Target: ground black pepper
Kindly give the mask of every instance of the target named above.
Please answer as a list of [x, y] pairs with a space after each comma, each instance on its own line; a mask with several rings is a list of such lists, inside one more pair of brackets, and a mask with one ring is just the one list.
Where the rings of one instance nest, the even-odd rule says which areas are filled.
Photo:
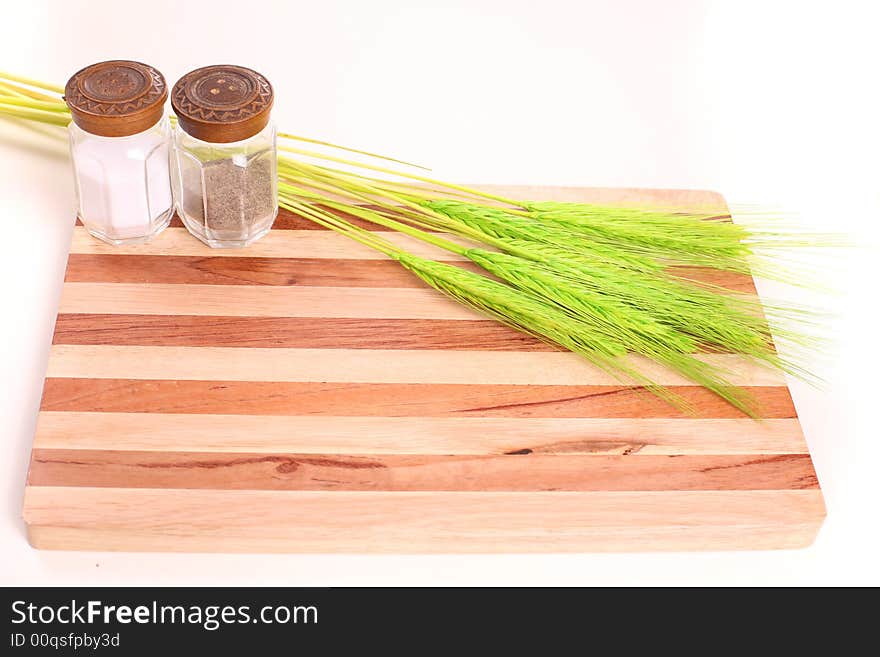
[[182, 171], [183, 209], [188, 218], [202, 225], [209, 239], [228, 240], [246, 240], [274, 217], [275, 209], [275, 171], [271, 157], [265, 154], [244, 164], [244, 156], [206, 161], [200, 170], [194, 166], [185, 166]]

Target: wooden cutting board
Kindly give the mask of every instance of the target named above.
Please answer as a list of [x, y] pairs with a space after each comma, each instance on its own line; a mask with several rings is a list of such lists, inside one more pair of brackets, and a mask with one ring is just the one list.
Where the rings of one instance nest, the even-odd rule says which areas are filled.
[[[31, 545], [45, 549], [267, 552], [529, 552], [795, 548], [811, 543], [825, 515], [823, 499], [790, 395], [782, 378], [730, 355], [707, 355], [734, 368], [736, 382], [750, 388], [763, 404], [764, 421], [751, 421], [709, 393], [666, 370], [654, 375], [699, 409], [699, 418], [687, 417], [648, 394], [622, 386], [579, 358], [489, 321], [450, 301], [383, 256], [284, 212], [268, 236], [245, 250], [211, 250], [189, 235], [177, 220], [151, 244], [120, 248], [104, 245], [76, 226], [53, 340], [23, 506]], [[711, 192], [497, 187], [505, 196], [624, 204], [646, 202], [727, 213], [723, 198]], [[749, 277], [703, 272], [720, 283], [754, 293]], [[418, 253], [453, 257], [395, 235]]]

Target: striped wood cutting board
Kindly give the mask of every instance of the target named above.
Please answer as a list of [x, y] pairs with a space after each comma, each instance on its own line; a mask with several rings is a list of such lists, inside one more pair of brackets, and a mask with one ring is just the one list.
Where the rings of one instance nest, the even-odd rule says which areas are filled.
[[[764, 422], [753, 422], [705, 391], [665, 370], [654, 375], [700, 409], [700, 419], [686, 417], [649, 395], [621, 386], [586, 362], [479, 316], [436, 293], [391, 261], [336, 234], [283, 212], [269, 236], [244, 250], [211, 250], [190, 236], [177, 220], [151, 244], [116, 249], [91, 238], [80, 225], [74, 233], [35, 437], [24, 505], [30, 541], [37, 548], [94, 550], [475, 552], [788, 548], [810, 544], [824, 517], [823, 499], [789, 392], [781, 378], [728, 355], [709, 356], [735, 368], [736, 382], [750, 388], [763, 402]], [[504, 188], [505, 196], [617, 203], [648, 202], [726, 211], [723, 199], [709, 192], [586, 189]], [[713, 273], [713, 280], [754, 293], [749, 277]], [[415, 252], [454, 258], [393, 234]]]

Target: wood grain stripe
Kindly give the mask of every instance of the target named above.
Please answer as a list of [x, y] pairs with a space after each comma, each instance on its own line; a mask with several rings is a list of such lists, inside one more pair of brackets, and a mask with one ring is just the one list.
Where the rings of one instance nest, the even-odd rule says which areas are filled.
[[640, 456], [572, 455], [560, 456], [539, 454], [481, 456], [407, 455], [278, 454], [131, 451], [34, 449], [27, 483], [38, 486], [71, 486], [145, 488], [265, 490], [402, 491], [603, 491], [718, 490], [773, 490], [818, 488], [818, 484], [809, 455]]
[[[225, 249], [222, 257], [263, 258], [290, 258], [376, 260], [387, 260], [388, 257], [368, 247], [358, 244], [349, 238], [331, 231], [297, 230], [269, 231], [267, 236], [244, 249]], [[149, 243], [118, 246], [108, 244], [94, 238], [81, 226], [74, 226], [70, 253], [80, 254], [147, 255], [217, 257], [217, 252], [190, 235], [185, 228], [169, 227]], [[414, 238], [394, 232], [382, 231], [375, 234], [415, 254], [445, 261], [462, 261], [463, 257], [426, 244]], [[466, 241], [455, 238], [459, 242], [466, 243]]]
[[464, 320], [486, 319], [483, 315], [425, 286], [421, 288], [268, 286], [240, 285], [195, 285], [67, 282], [62, 289], [59, 312], [79, 314], [197, 315], [206, 316], [413, 319]]
[[[81, 378], [174, 379], [188, 380], [304, 382], [542, 385], [594, 385], [613, 386], [619, 383], [614, 377], [575, 354], [567, 352], [435, 351], [427, 350], [192, 347], [121, 346], [113, 345], [56, 345], [51, 346], [47, 377]], [[725, 354], [700, 354], [699, 359], [730, 372], [728, 379], [735, 386], [784, 386], [784, 376], [752, 363], [740, 356]], [[676, 372], [638, 356], [630, 356], [625, 360], [655, 383], [670, 386], [695, 385]]]
[[[427, 288], [426, 284], [394, 261], [348, 259], [331, 261], [306, 258], [259, 258], [255, 257], [130, 255], [106, 254], [70, 254], [64, 281], [80, 283], [96, 282], [111, 283], [217, 285], [305, 286], [336, 287]], [[475, 264], [461, 262], [461, 266], [473, 271], [480, 269]]]
[[500, 455], [504, 454], [711, 455], [734, 454], [808, 454], [808, 450], [797, 419], [768, 419], [758, 423], [750, 419], [527, 417], [452, 417], [300, 416], [163, 413], [44, 411], [39, 414], [34, 444], [36, 449], [235, 453], [370, 454]]
[[[134, 413], [163, 413], [295, 416], [308, 415], [323, 417], [360, 416], [425, 418], [423, 431], [431, 435], [430, 425], [438, 418], [689, 418], [686, 414], [655, 396], [638, 389], [615, 386], [559, 386], [338, 383], [250, 382], [227, 381], [46, 378], [41, 409], [45, 411], [88, 411]], [[699, 410], [702, 418], [742, 418], [743, 414], [707, 390], [694, 386], [673, 387], [669, 390]], [[760, 400], [760, 416], [766, 418], [796, 418], [796, 412], [786, 387], [747, 388]]]
[[[338, 260], [330, 262], [309, 258], [262, 258], [252, 257], [131, 255], [109, 254], [74, 254], [69, 255], [65, 281], [74, 282], [131, 283], [217, 285], [240, 285], [357, 287], [426, 288], [427, 284], [395, 262], [386, 260]], [[673, 274], [689, 279], [721, 286], [737, 292], [756, 294], [751, 276], [699, 267], [675, 267], [668, 270]], [[456, 265], [472, 271], [486, 273], [471, 262], [460, 262]]]
[[229, 316], [252, 317], [289, 317], [465, 320], [486, 319], [482, 315], [431, 289], [308, 287], [282, 287], [239, 285], [195, 285], [84, 283], [66, 283], [62, 288], [59, 313]]
[[53, 344], [101, 344], [159, 346], [273, 347], [294, 348], [421, 349], [439, 349], [489, 351], [519, 350], [524, 351], [560, 351], [556, 347], [491, 320], [472, 321], [375, 319], [183, 316], [74, 314], [60, 314], [56, 321]]
[[752, 276], [703, 267], [670, 267], [666, 270], [671, 274], [690, 281], [694, 281], [719, 286], [737, 293], [752, 295], [758, 295]]
[[[349, 522], [350, 506], [341, 513], [334, 513], [324, 505], [318, 509], [344, 524], [330, 530], [314, 521], [306, 526], [300, 516], [297, 528], [285, 527], [275, 535], [217, 528], [195, 530], [179, 525], [173, 528], [148, 526], [107, 529], [90, 524], [72, 527], [64, 524], [27, 525], [27, 538], [34, 548], [46, 550], [260, 553], [449, 553], [557, 553], [722, 550], [789, 550], [805, 548], [813, 542], [824, 514], [821, 493], [817, 491], [795, 491], [808, 494], [814, 518], [808, 521], [763, 521], [708, 525], [694, 522], [671, 526], [616, 525], [584, 527], [579, 517], [550, 514], [534, 505], [522, 514], [534, 513], [541, 521], [534, 530], [512, 530], [502, 535], [451, 525], [440, 530], [415, 522], [405, 527], [383, 521], [382, 526], [352, 528]], [[485, 527], [497, 522], [495, 505], [482, 505], [486, 513], [467, 516], [476, 525]], [[366, 500], [354, 510], [361, 513], [382, 513], [393, 505], [390, 501], [368, 508]], [[790, 500], [770, 491], [754, 491], [768, 493], [771, 497], [762, 502], [788, 508]], [[460, 501], [459, 493], [436, 493], [438, 504]], [[581, 504], [596, 504], [595, 493], [573, 493], [587, 497]], [[116, 489], [102, 489], [103, 497], [112, 498]], [[437, 505], [422, 504], [423, 513], [430, 513]], [[139, 503], [137, 499], [126, 499], [123, 503]], [[53, 489], [63, 496], [68, 489]], [[439, 511], [439, 519], [446, 520], [448, 516]], [[684, 503], [699, 504], [701, 500], [695, 499]], [[100, 508], [112, 512], [109, 503]], [[35, 499], [26, 492], [28, 503]], [[742, 491], [725, 491], [730, 496]], [[553, 522], [553, 530], [543, 529]], [[291, 505], [306, 501], [292, 500]], [[639, 493], [646, 496], [661, 493]]]
[[[317, 531], [325, 535], [323, 542], [344, 550], [344, 534], [352, 530], [374, 533], [387, 550], [395, 546], [395, 530], [411, 534], [415, 528], [432, 527], [431, 537], [464, 533], [497, 539], [525, 531], [543, 543], [545, 552], [553, 534], [575, 533], [581, 540], [597, 527], [631, 528], [666, 527], [679, 533], [689, 526], [740, 526], [809, 524], [815, 526], [825, 516], [821, 493], [816, 490], [756, 491], [665, 491], [648, 494], [633, 492], [452, 492], [445, 494], [426, 492], [323, 491], [254, 491], [198, 490], [181, 495], [179, 490], [28, 486], [25, 495], [25, 519], [29, 524], [114, 529], [139, 528], [165, 531], [167, 535], [228, 532], [232, 534], [308, 540]], [[544, 517], [551, 531], [539, 532], [534, 519]]]

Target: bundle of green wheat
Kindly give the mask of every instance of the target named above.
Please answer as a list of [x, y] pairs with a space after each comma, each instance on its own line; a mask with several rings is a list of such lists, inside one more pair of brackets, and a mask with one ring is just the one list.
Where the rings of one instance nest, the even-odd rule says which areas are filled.
[[[765, 315], [778, 321], [775, 339], [809, 347], [803, 326], [812, 316], [800, 309], [761, 304], [754, 298], [686, 278], [681, 272], [692, 266], [755, 274], [796, 282], [797, 274], [762, 254], [778, 249], [829, 243], [829, 239], [791, 235], [781, 231], [748, 229], [710, 211], [700, 214], [665, 208], [626, 208], [562, 202], [533, 202], [507, 198], [423, 176], [405, 162], [282, 132], [279, 161], [279, 202], [282, 207], [385, 254], [442, 293], [508, 325], [579, 354], [627, 383], [641, 386], [683, 408], [685, 403], [641, 373], [626, 354], [636, 353], [679, 372], [749, 414], [757, 413], [754, 400], [728, 381], [730, 374], [704, 361], [700, 351], [732, 352], [788, 373], [809, 377], [800, 367], [778, 355]], [[71, 121], [59, 87], [0, 72], [0, 115], [64, 127]], [[482, 268], [484, 275], [458, 266], [418, 257], [344, 218], [347, 214], [462, 256]], [[305, 148], [304, 142], [369, 157], [366, 162]], [[402, 170], [388, 167], [388, 161], [407, 166]]]

